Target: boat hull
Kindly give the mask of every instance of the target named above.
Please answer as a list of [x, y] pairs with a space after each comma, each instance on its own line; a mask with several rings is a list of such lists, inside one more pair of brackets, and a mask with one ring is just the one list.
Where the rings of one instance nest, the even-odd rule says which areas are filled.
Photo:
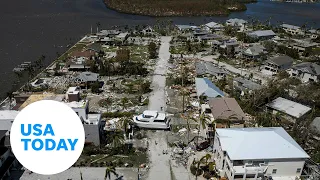
[[167, 130], [171, 128], [170, 123], [170, 121], [169, 121], [165, 123], [163, 122], [164, 123], [150, 122], [142, 122], [135, 119], [134, 120], [134, 125], [140, 128], [151, 129], [156, 129]]

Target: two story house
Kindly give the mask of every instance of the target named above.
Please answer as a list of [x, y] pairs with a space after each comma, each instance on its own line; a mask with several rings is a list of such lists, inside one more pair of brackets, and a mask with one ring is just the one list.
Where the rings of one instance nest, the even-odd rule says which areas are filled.
[[314, 63], [308, 62], [304, 62], [299, 64], [298, 64], [292, 67], [289, 72], [290, 76], [295, 77], [299, 79], [303, 82], [318, 82], [320, 77], [320, 65]]
[[278, 73], [279, 71], [283, 71], [288, 69], [291, 68], [291, 67], [293, 63], [293, 59], [291, 57], [285, 55], [281, 56], [275, 57], [265, 62], [264, 69], [262, 69], [263, 74], [264, 73], [273, 75]]
[[255, 180], [269, 178], [267, 179], [282, 180], [294, 180], [298, 177], [300, 177], [306, 160], [310, 157], [282, 127], [272, 127], [268, 128], [239, 128], [217, 129], [215, 135], [213, 153], [216, 164], [216, 167], [221, 177], [225, 177], [229, 180], [243, 180], [250, 179]]
[[219, 80], [225, 78], [227, 73], [222, 69], [218, 67], [211, 62], [201, 61], [199, 61], [195, 63], [195, 65], [196, 73], [198, 77], [202, 77], [200, 76], [211, 78], [213, 80]]
[[220, 98], [210, 98], [208, 103], [211, 110], [212, 116], [214, 120], [216, 128], [227, 128], [240, 127], [244, 127], [244, 122], [245, 124], [246, 117], [243, 111], [237, 102], [234, 98], [230, 98], [222, 97]]
[[287, 24], [282, 24], [281, 26], [283, 30], [287, 33], [294, 35], [303, 35], [304, 33], [302, 29], [301, 28], [301, 27], [293, 25]]

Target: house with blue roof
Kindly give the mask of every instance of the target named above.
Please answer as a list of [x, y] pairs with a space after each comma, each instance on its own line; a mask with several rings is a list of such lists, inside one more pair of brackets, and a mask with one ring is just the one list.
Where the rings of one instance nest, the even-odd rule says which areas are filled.
[[195, 82], [197, 95], [198, 98], [203, 97], [205, 99], [209, 98], [224, 97], [224, 93], [214, 84], [207, 78], [195, 78]]

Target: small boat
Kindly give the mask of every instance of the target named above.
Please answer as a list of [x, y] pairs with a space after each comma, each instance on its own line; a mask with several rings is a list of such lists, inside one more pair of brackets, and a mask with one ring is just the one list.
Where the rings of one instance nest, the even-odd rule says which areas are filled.
[[157, 111], [146, 110], [146, 111], [142, 112], [144, 113], [133, 117], [134, 124], [140, 128], [157, 129], [163, 129], [165, 130], [170, 129], [171, 125], [170, 122], [171, 120], [166, 117], [165, 113], [161, 113]]

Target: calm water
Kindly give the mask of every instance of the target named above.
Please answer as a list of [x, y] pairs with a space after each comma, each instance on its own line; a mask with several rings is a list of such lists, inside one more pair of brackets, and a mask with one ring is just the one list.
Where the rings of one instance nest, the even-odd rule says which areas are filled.
[[[61, 53], [66, 50], [66, 45], [78, 41], [85, 33], [89, 33], [91, 24], [94, 28], [97, 22], [100, 22], [102, 28], [109, 28], [116, 25], [121, 25], [152, 24], [156, 22], [156, 18], [142, 16], [122, 14], [106, 8], [102, 0], [12, 0], [8, 1], [0, 1], [0, 32], [1, 36], [0, 51], [0, 76], [0, 95], [10, 91], [14, 76], [12, 69], [23, 62], [36, 60], [42, 54], [46, 56], [46, 63], [49, 64], [56, 56], [57, 52]], [[245, 18], [252, 17], [264, 21], [270, 17], [272, 23], [285, 22], [300, 25], [306, 22], [311, 26], [320, 27], [320, 4], [295, 4], [271, 2], [266, 0], [262, 0], [257, 3], [249, 4], [246, 12], [233, 13], [228, 17], [190, 17], [162, 18], [163, 19], [170, 19], [179, 24], [190, 24], [188, 23], [201, 24], [210, 21], [216, 21], [221, 22], [231, 17]]]

